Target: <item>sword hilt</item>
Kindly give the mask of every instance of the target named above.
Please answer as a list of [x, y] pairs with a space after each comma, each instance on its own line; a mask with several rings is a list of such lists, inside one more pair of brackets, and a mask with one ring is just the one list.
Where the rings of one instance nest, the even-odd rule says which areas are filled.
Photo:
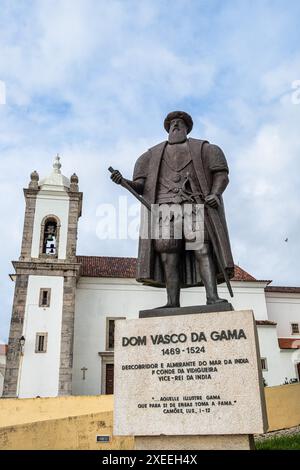
[[[122, 176], [122, 180], [120, 184], [122, 186], [126, 189], [137, 199], [145, 206], [146, 206], [149, 211], [151, 211], [151, 204], [150, 204], [130, 186], [130, 185]], [[111, 166], [108, 169], [109, 172], [112, 173], [115, 171]]]

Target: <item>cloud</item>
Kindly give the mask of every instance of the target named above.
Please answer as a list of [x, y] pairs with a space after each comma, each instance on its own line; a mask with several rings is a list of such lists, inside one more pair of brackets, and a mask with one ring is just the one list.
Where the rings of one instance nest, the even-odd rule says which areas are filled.
[[[62, 155], [63, 171], [68, 177], [76, 170], [84, 195], [83, 214], [79, 227], [78, 254], [135, 255], [138, 247], [134, 241], [101, 241], [96, 237], [97, 207], [101, 202], [116, 202], [124, 190], [111, 185], [107, 168], [111, 164], [130, 178], [136, 158], [148, 148], [166, 138], [162, 123], [167, 112], [174, 109], [184, 109], [192, 114], [194, 121], [193, 136], [208, 139], [224, 148], [230, 167], [230, 185], [224, 195], [235, 260], [257, 277], [271, 277], [278, 283], [299, 284], [297, 238], [299, 227], [298, 141], [300, 105], [292, 105], [290, 85], [299, 78], [299, 53], [296, 47], [298, 35], [299, 2], [291, 1], [288, 9], [283, 1], [252, 1], [250, 15], [248, 3], [238, 0], [229, 2], [178, 0], [172, 2], [81, 0], [14, 2], [3, 0], [1, 4], [0, 79], [6, 84], [6, 105], [0, 105], [0, 214], [2, 223], [0, 256], [4, 280], [12, 268], [9, 260], [18, 258], [24, 211], [22, 187], [27, 185], [30, 172], [36, 168], [42, 177], [49, 173], [54, 155], [58, 152]], [[0, 337], [7, 338], [14, 285], [7, 279], [0, 287], [1, 305]]]
[[[297, 135], [300, 109], [293, 105], [290, 99], [284, 98], [280, 103], [273, 115], [272, 119], [258, 129], [254, 138], [249, 144], [240, 149], [240, 158], [236, 168], [236, 173], [243, 176], [243, 183], [236, 202], [232, 202], [236, 212], [240, 211], [239, 224], [245, 229], [240, 231], [240, 235], [245, 237], [245, 244], [247, 240], [252, 253], [248, 262], [255, 273], [255, 265], [258, 259], [262, 265], [257, 269], [266, 277], [272, 277], [278, 282], [299, 285], [300, 279], [297, 264], [291, 260], [293, 256], [299, 257], [296, 249], [298, 242], [298, 232], [300, 220], [300, 211], [298, 202], [299, 190], [297, 183], [297, 175], [299, 168], [300, 143]], [[246, 252], [240, 262], [248, 257]], [[284, 242], [285, 238], [289, 238], [288, 243]], [[248, 241], [253, 240], [252, 247]]]

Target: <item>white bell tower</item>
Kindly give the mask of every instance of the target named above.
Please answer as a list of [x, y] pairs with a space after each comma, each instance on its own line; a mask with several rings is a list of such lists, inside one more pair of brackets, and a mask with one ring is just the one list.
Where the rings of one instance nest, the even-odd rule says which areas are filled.
[[39, 258], [56, 259], [65, 260], [67, 256], [68, 227], [69, 211], [69, 198], [70, 180], [61, 174], [61, 168], [60, 157], [57, 156], [53, 164], [53, 169], [50, 175], [40, 182], [40, 190], [37, 196], [33, 228], [31, 252], [31, 257], [36, 259]]
[[80, 265], [76, 260], [76, 252], [78, 219], [81, 215], [82, 195], [78, 189], [78, 178], [74, 173], [70, 179], [62, 175], [60, 157], [57, 155], [54, 161], [52, 171], [49, 176], [39, 181], [39, 176], [36, 171], [32, 173], [28, 188], [24, 190], [26, 206], [21, 253], [19, 261], [13, 262], [16, 273], [16, 280], [14, 301], [10, 332], [4, 388], [4, 396], [24, 397], [71, 395], [73, 351], [73, 340], [76, 284], [79, 276]]

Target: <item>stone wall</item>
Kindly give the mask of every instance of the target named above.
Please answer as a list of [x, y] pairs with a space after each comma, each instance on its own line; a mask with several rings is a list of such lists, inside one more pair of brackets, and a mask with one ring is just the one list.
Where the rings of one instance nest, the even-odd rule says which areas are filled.
[[19, 365], [21, 356], [20, 353], [20, 345], [19, 341], [22, 335], [26, 301], [28, 281], [28, 274], [20, 274], [16, 276], [16, 281], [12, 313], [9, 338], [5, 374], [3, 396], [6, 397], [15, 397], [17, 394], [18, 381]]
[[[0, 449], [5, 450], [58, 450], [69, 449], [78, 450], [82, 449], [97, 450], [124, 449], [129, 450], [134, 448], [134, 439], [130, 437], [120, 437], [112, 435], [113, 417], [113, 396], [99, 396], [95, 397], [68, 397], [13, 400], [0, 400]], [[109, 436], [109, 442], [105, 443], [96, 441], [96, 435]]]
[[26, 205], [24, 221], [23, 234], [21, 252], [20, 260], [29, 260], [31, 257], [31, 253], [33, 232], [35, 212], [36, 205], [36, 201], [38, 190], [34, 189], [24, 189], [24, 193], [26, 202]]
[[268, 431], [272, 431], [289, 428], [300, 424], [300, 382], [295, 384], [284, 385], [265, 388], [265, 392], [269, 427]]
[[76, 273], [67, 272], [64, 278], [63, 308], [61, 338], [61, 352], [60, 359], [59, 382], [59, 395], [72, 395], [72, 379], [73, 357], [74, 329], [75, 304], [76, 282]]

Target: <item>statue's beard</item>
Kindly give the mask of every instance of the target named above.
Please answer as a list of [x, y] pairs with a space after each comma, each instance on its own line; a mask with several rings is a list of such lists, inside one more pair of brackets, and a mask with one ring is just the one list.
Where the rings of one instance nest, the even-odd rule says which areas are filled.
[[174, 128], [169, 134], [168, 138], [168, 142], [171, 144], [181, 143], [185, 141], [187, 137], [187, 134], [185, 129], [180, 129]]

